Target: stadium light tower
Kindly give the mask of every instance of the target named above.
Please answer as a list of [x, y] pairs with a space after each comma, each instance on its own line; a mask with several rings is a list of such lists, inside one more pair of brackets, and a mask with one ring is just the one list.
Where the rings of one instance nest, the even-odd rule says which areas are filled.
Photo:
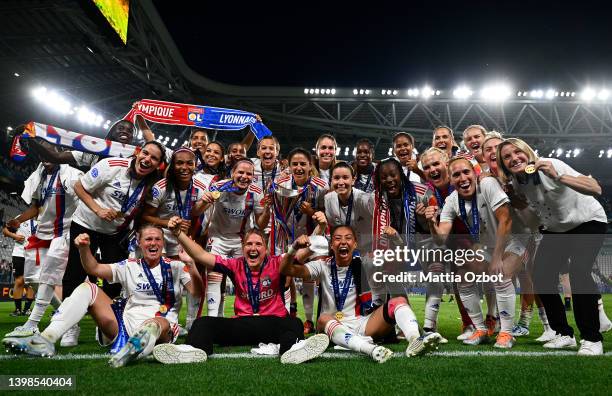
[[594, 89], [588, 87], [584, 89], [581, 94], [581, 97], [583, 100], [590, 101], [596, 97], [596, 93]]
[[511, 94], [511, 90], [507, 85], [503, 84], [495, 84], [493, 85], [489, 85], [484, 87], [481, 92], [481, 97], [486, 100], [490, 101], [499, 102], [506, 100]]
[[468, 86], [459, 86], [453, 91], [453, 95], [455, 98], [462, 99], [466, 99], [472, 96], [473, 92]]

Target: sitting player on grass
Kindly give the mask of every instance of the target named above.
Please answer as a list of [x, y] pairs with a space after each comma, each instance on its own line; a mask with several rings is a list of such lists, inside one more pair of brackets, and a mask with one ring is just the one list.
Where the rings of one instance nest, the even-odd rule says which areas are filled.
[[200, 296], [201, 278], [195, 266], [162, 257], [164, 242], [162, 229], [153, 225], [145, 225], [140, 228], [138, 242], [144, 256], [141, 260], [131, 259], [112, 264], [99, 264], [89, 250], [90, 236], [84, 233], [77, 236], [75, 242], [80, 254], [82, 264], [87, 274], [104, 279], [112, 283], [120, 283], [128, 298], [122, 317], [122, 323], [118, 322], [111, 306], [112, 300], [96, 284], [85, 282], [78, 286], [70, 296], [64, 300], [53, 317], [50, 324], [42, 333], [27, 337], [10, 337], [2, 340], [3, 344], [13, 352], [46, 357], [55, 355], [55, 344], [67, 330], [80, 321], [88, 312], [97, 324], [102, 334], [101, 341], [112, 341], [124, 330], [130, 338], [124, 346], [110, 359], [109, 364], [114, 367], [122, 367], [135, 358], [141, 358], [150, 354], [156, 343], [166, 343], [175, 341], [178, 332], [176, 303], [185, 287], [193, 296]]
[[352, 257], [357, 245], [357, 239], [352, 227], [345, 225], [338, 225], [331, 232], [331, 249], [334, 255], [324, 260], [315, 260], [302, 265], [292, 264], [297, 250], [310, 247], [308, 236], [300, 236], [289, 249], [281, 264], [281, 273], [307, 280], [320, 280], [321, 313], [317, 322], [318, 331], [325, 332], [335, 344], [371, 356], [376, 362], [383, 363], [391, 357], [393, 352], [385, 347], [374, 344], [371, 338], [380, 339], [394, 330], [396, 322], [409, 342], [406, 352], [407, 357], [422, 355], [436, 349], [441, 337], [438, 333], [430, 332], [420, 336], [417, 320], [405, 297], [401, 296], [392, 298], [368, 315], [363, 316], [360, 309], [358, 288], [360, 280], [361, 261]]
[[256, 345], [260, 343], [270, 343], [279, 344], [279, 352], [281, 363], [298, 364], [316, 358], [324, 352], [330, 342], [326, 335], [316, 335], [304, 340], [302, 323], [300, 319], [290, 317], [284, 303], [284, 278], [280, 272], [281, 260], [284, 256], [271, 256], [266, 253], [267, 244], [263, 233], [256, 229], [247, 230], [242, 239], [242, 257], [228, 259], [207, 252], [181, 230], [181, 218], [173, 217], [168, 221], [168, 226], [184, 249], [197, 263], [217, 272], [227, 275], [235, 286], [236, 294], [234, 306], [235, 317], [230, 318], [207, 316], [201, 317], [194, 322], [187, 336], [186, 345], [159, 345], [152, 351], [155, 358], [164, 364], [197, 362], [206, 360], [206, 356], [213, 353], [213, 343], [225, 346]]

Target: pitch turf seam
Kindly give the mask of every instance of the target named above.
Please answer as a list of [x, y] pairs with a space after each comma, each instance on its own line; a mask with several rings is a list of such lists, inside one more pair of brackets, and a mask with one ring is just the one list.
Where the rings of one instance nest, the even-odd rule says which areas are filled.
[[[530, 357], [546, 357], [550, 356], [554, 357], [563, 356], [576, 356], [576, 351], [560, 351], [540, 352], [518, 351], [439, 351], [431, 354], [432, 357], [515, 357], [519, 356]], [[278, 356], [266, 355], [257, 355], [246, 352], [240, 352], [238, 353], [220, 353], [209, 356], [210, 360], [225, 359], [269, 359], [278, 358]], [[52, 360], [88, 360], [107, 359], [112, 355], [99, 353], [92, 353], [90, 354], [73, 354], [57, 355], [49, 359]], [[365, 355], [351, 352], [327, 352], [320, 356], [327, 359], [358, 359], [365, 358]], [[27, 359], [32, 359], [32, 357], [12, 355], [0, 355], [0, 360]], [[404, 357], [404, 352], [395, 352], [393, 357]], [[605, 352], [604, 357], [612, 357], [612, 352]], [[152, 360], [152, 357], [147, 358]]]

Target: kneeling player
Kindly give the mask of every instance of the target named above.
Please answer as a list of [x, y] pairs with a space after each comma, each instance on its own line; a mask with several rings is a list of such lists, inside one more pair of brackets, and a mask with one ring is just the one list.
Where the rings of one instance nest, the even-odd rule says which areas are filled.
[[236, 292], [234, 307], [236, 317], [232, 318], [205, 316], [196, 320], [188, 333], [185, 345], [158, 345], [153, 352], [156, 359], [163, 363], [186, 363], [204, 360], [196, 358], [198, 354], [205, 356], [213, 353], [213, 344], [228, 345], [255, 345], [261, 342], [279, 344], [279, 352], [281, 363], [298, 364], [315, 358], [324, 352], [330, 342], [326, 335], [317, 335], [304, 340], [302, 322], [297, 318], [290, 317], [285, 307], [283, 294], [284, 278], [280, 272], [281, 256], [270, 256], [266, 254], [266, 241], [262, 232], [252, 228], [244, 234], [242, 242], [242, 257], [225, 259], [221, 256], [210, 254], [181, 231], [181, 218], [174, 217], [169, 220], [168, 225], [179, 242], [194, 260], [208, 269], [227, 275], [233, 282]]
[[130, 259], [112, 264], [99, 264], [89, 250], [90, 236], [84, 233], [77, 236], [75, 242], [80, 254], [83, 267], [88, 274], [104, 279], [112, 283], [120, 283], [128, 298], [121, 320], [118, 321], [111, 306], [112, 300], [97, 285], [87, 282], [82, 283], [60, 306], [57, 314], [53, 316], [51, 323], [42, 333], [27, 337], [12, 337], [3, 339], [3, 343], [15, 353], [24, 353], [37, 356], [53, 356], [55, 352], [55, 343], [65, 332], [82, 319], [88, 311], [101, 330], [104, 341], [113, 340], [124, 330], [130, 337], [125, 346], [110, 359], [109, 364], [115, 367], [123, 366], [135, 358], [141, 358], [151, 353], [155, 344], [171, 342], [176, 338], [178, 313], [176, 301], [181, 297], [183, 286], [194, 296], [200, 295], [201, 278], [195, 266], [189, 265], [185, 269], [185, 264], [162, 257], [162, 251], [164, 243], [162, 229], [152, 225], [145, 225], [140, 229], [138, 242], [144, 257], [138, 260]]
[[321, 312], [317, 325], [318, 331], [324, 331], [335, 344], [371, 356], [373, 360], [382, 363], [389, 359], [393, 354], [391, 350], [373, 343], [371, 338], [381, 338], [395, 330], [395, 323], [399, 326], [410, 343], [405, 354], [410, 357], [424, 354], [432, 350], [436, 349], [441, 337], [438, 333], [426, 333], [420, 337], [417, 320], [405, 297], [401, 296], [392, 298], [383, 305], [367, 316], [361, 316], [360, 291], [360, 280], [361, 262], [353, 259], [353, 253], [358, 245], [354, 230], [349, 226], [341, 225], [334, 228], [331, 235], [331, 249], [334, 255], [324, 260], [311, 261], [302, 266], [292, 264], [296, 250], [310, 246], [308, 236], [301, 236], [296, 240], [283, 258], [281, 272], [286, 275], [311, 280], [320, 280], [321, 294]]

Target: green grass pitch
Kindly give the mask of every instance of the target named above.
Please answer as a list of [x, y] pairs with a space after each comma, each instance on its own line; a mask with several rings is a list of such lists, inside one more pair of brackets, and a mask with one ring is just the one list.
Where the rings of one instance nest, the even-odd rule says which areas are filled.
[[[449, 340], [449, 344], [440, 346], [440, 352], [455, 352], [455, 354], [439, 354], [418, 358], [395, 357], [380, 366], [364, 356], [341, 357], [336, 353], [299, 366], [286, 366], [279, 363], [278, 359], [212, 358], [201, 364], [167, 366], [148, 360], [120, 369], [110, 368], [104, 358], [72, 360], [68, 359], [10, 358], [4, 351], [0, 357], [0, 374], [39, 374], [76, 375], [76, 392], [80, 394], [178, 394], [321, 395], [460, 394], [470, 395], [551, 394], [610, 394], [612, 387], [612, 355], [593, 358], [561, 355], [554, 353], [520, 356], [516, 352], [546, 352], [535, 340], [543, 330], [535, 312], [529, 336], [519, 338], [516, 345], [507, 356], [462, 355], [463, 352], [500, 352], [489, 345], [468, 348], [455, 339], [461, 329], [456, 303], [443, 302], [441, 306], [439, 330]], [[80, 346], [70, 348], [58, 348], [58, 355], [79, 354], [98, 354], [103, 352], [94, 339], [94, 323], [87, 316], [81, 324]], [[13, 308], [12, 303], [0, 303], [0, 335], [25, 322], [25, 318], [12, 318], [7, 315]], [[412, 296], [410, 301], [422, 324], [424, 300], [423, 296]], [[214, 352], [224, 354], [249, 351], [250, 347], [218, 348]], [[604, 351], [612, 352], [612, 331], [604, 335]], [[612, 296], [606, 295], [604, 299], [608, 314], [612, 318]], [[407, 345], [404, 341], [389, 348], [402, 353]], [[226, 316], [231, 315], [231, 296], [226, 304]], [[48, 313], [39, 327], [44, 328], [49, 322]], [[568, 311], [568, 318], [573, 325], [573, 315]]]

